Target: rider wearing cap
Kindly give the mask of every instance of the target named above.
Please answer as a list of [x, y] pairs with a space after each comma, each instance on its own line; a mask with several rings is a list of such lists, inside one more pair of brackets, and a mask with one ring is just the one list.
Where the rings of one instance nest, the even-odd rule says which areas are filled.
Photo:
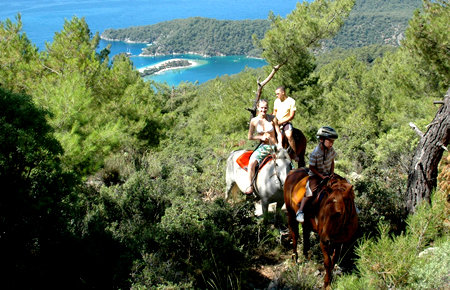
[[336, 153], [333, 147], [334, 142], [338, 137], [337, 132], [332, 127], [324, 126], [317, 131], [317, 138], [319, 139], [319, 143], [310, 155], [309, 162], [309, 174], [310, 176], [306, 186], [306, 193], [302, 200], [296, 217], [298, 222], [303, 222], [304, 218], [303, 207], [310, 198], [322, 180], [330, 177], [334, 172], [334, 160]]

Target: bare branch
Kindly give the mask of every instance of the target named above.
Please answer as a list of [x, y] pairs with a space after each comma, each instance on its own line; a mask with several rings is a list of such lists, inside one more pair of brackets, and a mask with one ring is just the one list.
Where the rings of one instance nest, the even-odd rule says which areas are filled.
[[60, 76], [61, 76], [61, 72], [59, 72], [49, 67], [42, 63], [41, 64], [44, 68], [49, 70], [55, 73]]
[[273, 67], [272, 71], [271, 72], [267, 77], [262, 83], [259, 83], [260, 86], [263, 87], [272, 79], [275, 74], [281, 67], [286, 61], [282, 64], [279, 64]]
[[414, 123], [410, 122], [409, 125], [421, 138], [423, 137], [423, 133], [421, 131]]

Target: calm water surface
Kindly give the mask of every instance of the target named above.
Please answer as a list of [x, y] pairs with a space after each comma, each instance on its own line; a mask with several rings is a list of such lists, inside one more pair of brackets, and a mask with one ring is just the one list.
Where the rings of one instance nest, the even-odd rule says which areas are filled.
[[[17, 13], [21, 14], [23, 29], [29, 39], [41, 50], [45, 50], [45, 42], [52, 42], [54, 33], [62, 31], [65, 19], [70, 20], [73, 16], [84, 17], [92, 33], [100, 33], [109, 28], [124, 28], [134, 26], [148, 25], [179, 18], [184, 18], [198, 16], [225, 20], [256, 19], [267, 19], [269, 11], [284, 17], [295, 8], [297, 1], [291, 0], [168, 0], [50, 0], [43, 1], [39, 0], [0, 0], [0, 21], [4, 21], [8, 18], [14, 21]], [[177, 57], [202, 60], [203, 65], [191, 68], [170, 71], [150, 77], [154, 80], [176, 85], [182, 81], [203, 82], [221, 75], [238, 73], [246, 67], [260, 67], [266, 64], [265, 60], [253, 59], [240, 56], [203, 58], [190, 55], [176, 56]], [[108, 42], [102, 40], [99, 46], [99, 50], [112, 43], [112, 55], [122, 52], [130, 52], [134, 55], [138, 55], [145, 44], [129, 44], [121, 42]], [[132, 56], [132, 60], [136, 68], [147, 66], [173, 57], [140, 57]]]

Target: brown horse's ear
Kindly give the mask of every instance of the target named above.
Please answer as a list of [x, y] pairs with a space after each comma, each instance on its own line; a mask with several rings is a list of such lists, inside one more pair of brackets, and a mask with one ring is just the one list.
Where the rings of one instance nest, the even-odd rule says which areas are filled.
[[329, 178], [326, 185], [328, 186], [326, 187], [332, 187], [332, 186], [334, 182], [333, 178]]
[[355, 197], [354, 188], [353, 190], [353, 185], [349, 184], [348, 193], [350, 198], [354, 199]]

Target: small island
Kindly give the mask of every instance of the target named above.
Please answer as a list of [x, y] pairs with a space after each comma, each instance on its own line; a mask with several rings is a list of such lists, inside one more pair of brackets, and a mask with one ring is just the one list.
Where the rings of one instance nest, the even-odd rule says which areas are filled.
[[197, 63], [193, 61], [184, 59], [170, 59], [154, 65], [149, 66], [139, 69], [140, 76], [143, 77], [159, 73], [168, 70], [183, 68], [189, 67], [197, 65]]

